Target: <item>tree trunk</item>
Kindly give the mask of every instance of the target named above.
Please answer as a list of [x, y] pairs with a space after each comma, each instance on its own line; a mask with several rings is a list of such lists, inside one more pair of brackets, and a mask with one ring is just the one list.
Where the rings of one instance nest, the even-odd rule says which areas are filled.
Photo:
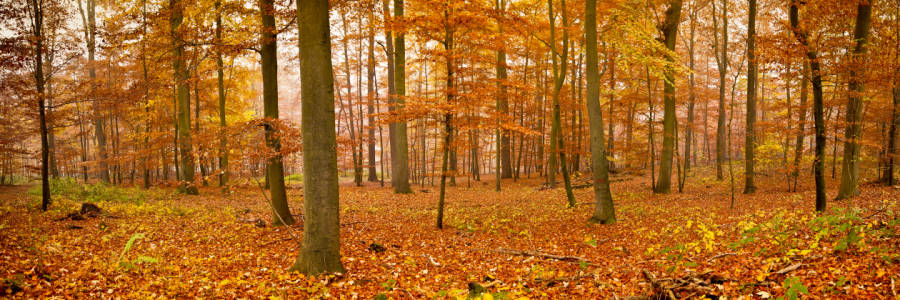
[[616, 222], [614, 205], [612, 200], [608, 177], [608, 171], [609, 165], [604, 143], [602, 112], [599, 101], [600, 77], [598, 67], [596, 11], [596, 0], [586, 0], [585, 23], [586, 42], [587, 94], [586, 99], [588, 112], [590, 133], [591, 159], [593, 171], [593, 186], [595, 201], [594, 213], [588, 222], [606, 224], [612, 224]]
[[[85, 4], [87, 12], [85, 13], [81, 5], [81, 0], [77, 1], [83, 22], [85, 38], [87, 42], [88, 58], [88, 66], [91, 96], [95, 97], [96, 86], [95, 49], [95, 39], [96, 31], [95, 12], [96, 0], [86, 0]], [[94, 115], [95, 135], [97, 143], [99, 173], [101, 182], [110, 183], [109, 170], [108, 171], [106, 136], [103, 126], [104, 122], [101, 111], [102, 107], [98, 104], [98, 100], [94, 99], [93, 103], [94, 109]]]
[[[222, 171], [220, 178], [220, 184], [223, 192], [227, 192], [229, 184], [229, 168], [227, 135], [226, 112], [226, 94], [224, 86], [224, 66], [221, 52], [216, 52], [217, 74], [217, 84], [220, 128], [221, 132], [219, 167]], [[217, 12], [216, 17], [216, 40], [221, 41], [222, 37], [222, 23], [221, 0], [215, 3]]]
[[324, 273], [345, 273], [340, 258], [340, 226], [339, 191], [337, 173], [337, 145], [334, 127], [335, 121], [333, 85], [333, 70], [331, 62], [331, 37], [329, 23], [329, 5], [327, 0], [298, 0], [297, 5], [297, 15], [299, 50], [299, 67], [301, 78], [301, 93], [302, 109], [301, 132], [303, 143], [304, 218], [302, 243], [298, 256], [290, 270], [304, 274], [317, 275]]
[[[408, 151], [407, 124], [405, 122], [396, 122], [395, 127], [396, 156], [392, 156], [392, 182], [395, 193], [413, 193], [409, 184]], [[395, 56], [394, 67], [395, 75], [394, 82], [395, 93], [394, 102], [396, 106], [396, 110], [402, 111], [404, 106], [406, 91], [405, 70], [406, 64], [405, 41], [404, 34], [400, 33], [395, 40]], [[404, 11], [404, 4], [403, 0], [394, 0], [394, 9], [395, 17], [403, 21]]]
[[722, 181], [724, 178], [723, 169], [723, 165], [725, 158], [725, 125], [725, 88], [728, 63], [728, 54], [727, 50], [728, 42], [728, 33], [727, 0], [723, 0], [723, 31], [722, 35], [723, 37], [721, 57], [718, 55], [719, 51], [718, 26], [718, 17], [715, 11], [715, 2], [713, 2], [713, 10], [714, 50], [718, 67], [720, 81], [719, 84], [719, 96], [717, 126], [716, 141], [716, 172], [717, 180]]
[[[376, 62], [374, 52], [375, 45], [374, 40], [374, 25], [369, 27], [367, 67], [367, 88], [368, 122], [369, 126], [368, 131], [368, 176], [367, 181], [372, 182], [378, 181], [376, 167], [375, 138], [375, 129], [374, 125], [375, 121], [374, 115], [375, 111], [374, 101], [375, 85], [374, 85], [376, 74], [375, 66]], [[368, 16], [370, 23], [374, 23], [374, 13], [370, 9]]]
[[806, 32], [799, 28], [799, 3], [795, 0], [791, 2], [790, 13], [790, 24], [794, 34], [799, 41], [807, 50], [807, 57], [809, 61], [813, 87], [813, 113], [815, 121], [815, 138], [816, 144], [814, 164], [814, 173], [816, 188], [816, 211], [821, 212], [825, 211], [826, 207], [826, 197], [824, 171], [824, 162], [826, 141], [825, 130], [823, 95], [823, 87], [817, 51], [809, 46]]
[[866, 52], [870, 28], [872, 10], [875, 0], [869, 0], [868, 3], [858, 3], [854, 40], [856, 45], [852, 55], [853, 59], [851, 63], [849, 83], [850, 96], [847, 103], [846, 116], [847, 127], [845, 128], [841, 182], [836, 201], [860, 194], [859, 183], [859, 171], [861, 130], [861, 125], [863, 113], [863, 98], [865, 91], [862, 74], [865, 70]]
[[[565, 155], [564, 137], [562, 135], [562, 131], [559, 99], [561, 90], [565, 81], [567, 65], [569, 34], [567, 29], [563, 31], [563, 42], [561, 58], [557, 59], [557, 53], [555, 39], [555, 16], [553, 12], [552, 0], [548, 0], [548, 10], [550, 18], [550, 23], [551, 43], [550, 41], [554, 80], [553, 103], [553, 118], [551, 132], [551, 158], [558, 154], [560, 159], [559, 164], [562, 171], [568, 202], [568, 207], [575, 207], [577, 203], [574, 196], [566, 164]], [[548, 172], [550, 180], [551, 187], [555, 186], [556, 159], [551, 159]], [[561, 6], [562, 24], [568, 27], [565, 0], [561, 0]]]
[[41, 144], [41, 207], [42, 211], [47, 211], [51, 202], [49, 175], [49, 144], [48, 135], [49, 131], [47, 126], [44, 96], [43, 52], [43, 37], [42, 33], [43, 19], [43, 6], [38, 4], [38, 0], [31, 0], [29, 4], [31, 29], [35, 44], [33, 56], [33, 72], [37, 94], [39, 117], [39, 125]]
[[754, 181], [755, 153], [755, 141], [756, 133], [755, 129], [756, 121], [756, 109], [757, 73], [758, 63], [756, 60], [756, 49], [755, 45], [756, 35], [756, 20], [757, 0], [749, 0], [749, 6], [747, 52], [748, 65], [747, 74], [747, 90], [745, 148], [745, 181], [744, 194], [751, 194], [755, 192], [756, 188]]
[[185, 59], [185, 51], [184, 46], [177, 37], [180, 35], [179, 28], [184, 20], [183, 9], [181, 0], [170, 0], [170, 7], [172, 10], [172, 14], [170, 22], [173, 38], [172, 42], [173, 46], [173, 66], [176, 78], [177, 92], [177, 111], [178, 135], [180, 146], [180, 158], [182, 178], [183, 182], [179, 189], [182, 192], [191, 195], [198, 195], [199, 191], [194, 184], [194, 168], [192, 152], [192, 144], [190, 130], [190, 94], [188, 82], [189, 75]]
[[[654, 193], [670, 193], [671, 181], [672, 165], [674, 157], [676, 120], [675, 85], [675, 75], [672, 70], [667, 68], [665, 72], [666, 79], [664, 83], [664, 130], [659, 177]], [[663, 41], [666, 47], [671, 51], [675, 51], [676, 40], [682, 5], [682, 0], [673, 0], [666, 14], [665, 23], [661, 26], [663, 35]], [[674, 64], [676, 57], [666, 57], [667, 62]]]
[[[262, 26], [260, 54], [262, 65], [264, 116], [268, 119], [279, 120], [277, 69], [277, 38], [275, 34], [274, 0], [260, 0], [259, 5]], [[267, 159], [267, 183], [269, 187], [273, 212], [273, 225], [291, 225], [296, 222], [291, 214], [287, 199], [284, 178], [283, 159], [281, 155], [280, 139], [277, 135], [276, 128], [267, 122], [265, 126], [265, 138], [267, 146], [275, 154]]]
[[809, 67], [807, 62], [804, 62], [804, 65], [801, 78], [801, 82], [799, 114], [797, 125], [798, 125], [798, 133], [796, 137], [792, 177], [793, 181], [793, 187], [792, 191], [796, 193], [798, 180], [800, 169], [800, 162], [802, 159], [803, 143], [805, 136], [807, 113], [807, 107], [806, 109], [808, 94], [807, 82], [808, 80], [808, 71]]

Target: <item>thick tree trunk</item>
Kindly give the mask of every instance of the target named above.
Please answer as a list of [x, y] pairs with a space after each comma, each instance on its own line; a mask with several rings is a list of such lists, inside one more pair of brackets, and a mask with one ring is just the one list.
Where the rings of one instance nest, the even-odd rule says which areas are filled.
[[337, 145], [334, 127], [335, 122], [333, 85], [333, 70], [331, 62], [331, 37], [329, 23], [329, 5], [327, 0], [298, 0], [297, 5], [297, 16], [299, 48], [299, 67], [301, 79], [301, 93], [302, 109], [301, 132], [303, 142], [304, 219], [302, 244], [298, 256], [290, 270], [311, 275], [318, 275], [324, 273], [345, 273], [340, 258], [339, 191], [337, 173]]
[[614, 205], [612, 200], [608, 177], [608, 171], [609, 165], [604, 143], [602, 112], [599, 101], [600, 77], [598, 67], [596, 11], [596, 0], [586, 0], [585, 23], [586, 42], [587, 86], [587, 94], [586, 98], [590, 129], [591, 162], [593, 170], [593, 186], [595, 201], [594, 213], [588, 222], [607, 224], [612, 224], [616, 222]]
[[[180, 166], [183, 182], [179, 188], [181, 192], [191, 195], [198, 195], [199, 191], [194, 184], [194, 166], [192, 153], [192, 144], [190, 130], [190, 92], [188, 83], [189, 75], [186, 64], [184, 45], [180, 42], [178, 38], [173, 38], [172, 42], [173, 46], [173, 66], [175, 74], [177, 89], [177, 109], [178, 137], [180, 145]], [[183, 21], [183, 9], [181, 0], [170, 0], [170, 6], [172, 13], [170, 23], [173, 36], [180, 36], [179, 29]]]
[[[405, 121], [395, 123], [396, 156], [392, 156], [392, 182], [395, 193], [412, 193], [409, 181], [407, 125]], [[396, 51], [394, 65], [395, 76], [394, 81], [395, 94], [394, 102], [396, 106], [395, 110], [402, 110], [404, 106], [406, 93], [406, 85], [405, 76], [406, 72], [405, 41], [404, 34], [400, 33], [395, 40], [394, 50]], [[402, 20], [404, 15], [404, 4], [403, 0], [394, 0], [394, 17]]]
[[840, 188], [836, 200], [848, 198], [860, 194], [859, 183], [859, 163], [861, 159], [860, 155], [861, 125], [863, 113], [863, 98], [865, 91], [863, 80], [866, 58], [866, 51], [870, 29], [872, 10], [875, 0], [869, 0], [868, 3], [862, 3], [858, 4], [854, 39], [856, 45], [852, 55], [853, 59], [850, 69], [849, 87], [850, 93], [845, 114], [847, 126], [845, 130], [844, 140], [842, 172]]
[[[671, 183], [672, 164], [674, 157], [676, 121], [675, 84], [675, 76], [672, 70], [667, 68], [665, 72], [666, 79], [664, 83], [664, 117], [663, 119], [664, 129], [659, 178], [656, 186], [654, 190], [655, 193], [670, 193]], [[666, 47], [671, 51], [675, 51], [676, 40], [682, 5], [682, 0], [673, 0], [666, 14], [665, 23], [661, 26], [663, 35], [663, 41]], [[665, 57], [668, 62], [674, 64], [675, 57]]]

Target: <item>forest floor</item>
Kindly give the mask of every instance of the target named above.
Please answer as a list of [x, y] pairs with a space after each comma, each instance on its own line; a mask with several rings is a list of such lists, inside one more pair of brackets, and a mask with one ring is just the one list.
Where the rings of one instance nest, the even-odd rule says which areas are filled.
[[[227, 197], [216, 187], [201, 187], [201, 197], [176, 194], [172, 188], [135, 189], [58, 183], [51, 211], [41, 213], [33, 186], [0, 187], [0, 298], [265, 298], [296, 299], [325, 298], [350, 299], [665, 299], [759, 299], [796, 296], [813, 299], [900, 299], [900, 244], [897, 237], [900, 219], [900, 189], [863, 184], [861, 196], [842, 202], [829, 201], [829, 212], [815, 215], [812, 180], [801, 179], [800, 193], [788, 193], [785, 179], [761, 176], [756, 195], [742, 195], [739, 185], [732, 210], [729, 182], [700, 174], [689, 181], [682, 194], [652, 195], [648, 178], [632, 178], [612, 184], [618, 222], [613, 225], [591, 225], [585, 222], [594, 210], [592, 188], [577, 189], [574, 193], [581, 205], [567, 209], [564, 188], [538, 190], [540, 179], [503, 180], [503, 192], [495, 193], [492, 179], [448, 188], [445, 229], [435, 229], [437, 187], [415, 185], [415, 195], [398, 195], [374, 182], [358, 188], [344, 181], [341, 188], [341, 253], [346, 273], [315, 278], [287, 272], [300, 248], [284, 227], [258, 227], [257, 218], [270, 225], [271, 215], [259, 188], [241, 187]], [[108, 215], [121, 216], [56, 221], [79, 208], [82, 202], [94, 202]], [[301, 190], [292, 188], [288, 193], [295, 213], [301, 213]], [[302, 215], [291, 230], [302, 236]], [[481, 290], [470, 282], [489, 286]]]

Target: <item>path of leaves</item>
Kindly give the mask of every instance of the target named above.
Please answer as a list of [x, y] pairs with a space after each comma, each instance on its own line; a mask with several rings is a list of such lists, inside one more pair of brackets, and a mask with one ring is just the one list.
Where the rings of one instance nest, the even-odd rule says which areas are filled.
[[[52, 211], [39, 213], [35, 196], [27, 194], [27, 187], [0, 187], [0, 298], [245, 298], [432, 299], [471, 297], [485, 299], [624, 299], [628, 296], [649, 296], [664, 299], [666, 293], [650, 285], [647, 275], [659, 282], [678, 282], [680, 278], [700, 278], [693, 289], [676, 289], [675, 297], [727, 296], [728, 300], [774, 297], [826, 299], [898, 299], [900, 247], [897, 237], [900, 190], [864, 185], [862, 195], [849, 202], [829, 202], [830, 212], [816, 216], [812, 188], [806, 185], [801, 193], [787, 193], [782, 181], [764, 177], [756, 196], [737, 195], [735, 209], [729, 209], [729, 184], [702, 177], [685, 187], [685, 194], [652, 195], [644, 178], [613, 183], [619, 222], [614, 225], [588, 225], [585, 221], [593, 210], [592, 189], [576, 189], [575, 196], [584, 204], [574, 209], [566, 209], [564, 190], [536, 190], [537, 178], [503, 182], [503, 192], [493, 192], [493, 183], [463, 183], [449, 190], [444, 231], [435, 230], [437, 189], [416, 186], [414, 195], [396, 195], [374, 182], [364, 187], [341, 186], [341, 248], [346, 274], [314, 278], [286, 272], [299, 250], [284, 228], [262, 227], [241, 220], [262, 219], [269, 223], [271, 216], [258, 189], [244, 188], [225, 198], [213, 187], [200, 189], [202, 196], [183, 196], [166, 189], [143, 190], [105, 187], [102, 198], [56, 197]], [[54, 221], [79, 207], [82, 200], [90, 200], [119, 219], [92, 218], [84, 221]], [[500, 253], [500, 248], [575, 257], [563, 260]], [[467, 284], [497, 281], [503, 282], [471, 296]], [[299, 214], [302, 200], [298, 189], [288, 191], [295, 211]], [[384, 252], [371, 251], [372, 242], [384, 246]], [[303, 225], [292, 226], [299, 235]], [[786, 266], [796, 268], [779, 274]], [[123, 253], [130, 239], [134, 244]]]

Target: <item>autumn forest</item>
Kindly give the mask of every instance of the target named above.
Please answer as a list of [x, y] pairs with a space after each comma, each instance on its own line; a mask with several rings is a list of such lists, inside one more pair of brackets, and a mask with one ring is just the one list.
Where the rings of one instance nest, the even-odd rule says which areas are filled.
[[900, 0], [11, 0], [0, 0], [0, 298], [19, 299], [545, 299], [900, 299], [900, 46]]

